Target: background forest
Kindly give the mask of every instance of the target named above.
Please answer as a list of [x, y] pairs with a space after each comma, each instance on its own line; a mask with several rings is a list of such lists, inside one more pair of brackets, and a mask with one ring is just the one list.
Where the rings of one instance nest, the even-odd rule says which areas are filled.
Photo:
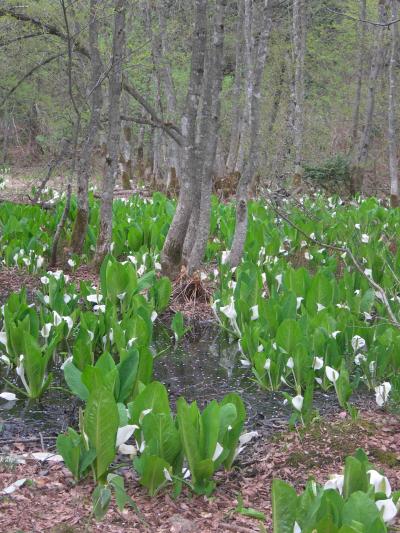
[[[368, 193], [388, 192], [389, 179], [388, 150], [388, 109], [391, 27], [357, 22], [359, 18], [377, 23], [381, 17], [391, 20], [391, 12], [379, 13], [382, 3], [375, 0], [311, 0], [304, 3], [305, 48], [304, 53], [304, 130], [301, 152], [301, 160], [310, 178], [348, 180], [352, 161], [357, 160], [358, 143], [365, 127], [370, 130], [366, 156], [361, 157]], [[44, 25], [54, 26], [65, 34], [65, 22], [60, 2], [29, 1], [22, 9], [19, 1], [2, 2], [0, 25], [1, 32], [0, 47], [1, 80], [0, 87], [0, 146], [2, 162], [15, 166], [27, 166], [48, 161], [62, 149], [62, 139], [71, 139], [76, 118], [75, 103], [81, 114], [81, 131], [89, 120], [90, 74], [87, 58], [77, 52], [73, 54], [72, 81], [75, 104], [71, 103], [68, 86], [68, 55], [65, 42], [56, 35], [49, 34]], [[163, 121], [178, 124], [184, 105], [190, 71], [192, 26], [194, 17], [193, 2], [184, 0], [156, 2], [145, 0], [129, 2], [126, 19], [127, 44], [123, 64], [124, 74]], [[259, 144], [256, 166], [264, 184], [274, 183], [282, 186], [293, 173], [295, 161], [294, 139], [296, 52], [291, 0], [270, 2], [270, 29], [266, 62], [261, 85]], [[220, 177], [236, 171], [242, 172], [249, 141], [243, 118], [246, 96], [244, 77], [246, 58], [244, 42], [244, 9], [241, 2], [227, 1], [221, 103], [221, 125], [219, 130], [215, 174]], [[146, 174], [165, 184], [175, 149], [143, 106], [125, 91], [122, 96], [122, 115], [133, 120], [123, 122], [132, 135], [127, 133], [137, 178], [148, 167]], [[100, 50], [105, 69], [110, 64], [113, 21], [113, 1], [97, 2]], [[74, 42], [88, 43], [88, 1], [66, 0], [70, 33]], [[107, 94], [105, 94], [101, 129], [105, 135]], [[263, 3], [254, 1], [255, 23]], [[26, 17], [8, 16], [9, 9]], [[369, 105], [370, 96], [374, 99], [371, 119]], [[29, 18], [40, 21], [40, 25], [29, 23]]]

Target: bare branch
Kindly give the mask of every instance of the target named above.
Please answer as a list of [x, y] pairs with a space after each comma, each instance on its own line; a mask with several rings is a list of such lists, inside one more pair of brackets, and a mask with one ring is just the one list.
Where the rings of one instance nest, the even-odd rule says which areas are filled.
[[31, 69], [18, 81], [16, 85], [13, 86], [3, 98], [0, 102], [0, 109], [8, 99], [20, 86], [23, 82], [27, 79], [36, 71], [42, 67], [59, 58], [67, 54], [63, 51], [62, 53], [56, 54], [47, 58], [36, 65]]
[[[149, 114], [156, 125], [164, 130], [166, 134], [170, 136], [173, 140], [179, 144], [181, 144], [182, 140], [180, 131], [177, 126], [166, 125], [158, 116], [157, 112], [149, 102], [144, 98], [130, 81], [124, 75], [123, 80], [123, 89], [137, 101]], [[20, 21], [32, 24], [45, 30], [48, 34], [56, 36], [65, 41], [69, 38], [56, 26], [43, 21], [39, 18], [28, 15], [24, 13], [17, 12], [9, 8], [0, 8], [0, 17], [5, 16], [10, 16]], [[74, 50], [84, 56], [90, 59], [90, 52], [86, 47], [75, 38], [73, 38]]]
[[5, 47], [22, 40], [37, 37], [41, 37], [45, 35], [42, 31], [38, 33], [34, 33], [22, 35], [19, 36], [14, 38], [7, 41], [0, 41], [0, 47]]
[[351, 20], [358, 22], [369, 24], [374, 26], [383, 27], [389, 28], [390, 26], [399, 22], [400, 22], [400, 19], [393, 20], [386, 22], [381, 22], [371, 21], [363, 19], [357, 17], [344, 12], [338, 11], [330, 8], [326, 6], [325, 9], [330, 12], [339, 16], [342, 16]]

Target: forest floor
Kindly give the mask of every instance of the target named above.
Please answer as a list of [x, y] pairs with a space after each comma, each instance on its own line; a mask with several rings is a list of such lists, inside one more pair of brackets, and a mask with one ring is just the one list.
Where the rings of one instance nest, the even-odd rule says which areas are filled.
[[[195, 496], [186, 491], [174, 501], [165, 489], [152, 499], [138, 482], [132, 469], [126, 469], [123, 473], [128, 491], [140, 510], [140, 516], [132, 509], [127, 509], [120, 513], [114, 505], [100, 524], [96, 523], [91, 516], [91, 494], [94, 486], [90, 479], [75, 485], [69, 472], [62, 463], [42, 462], [27, 458], [25, 464], [18, 465], [3, 460], [0, 464], [0, 491], [17, 480], [25, 478], [25, 484], [11, 495], [0, 497], [0, 531], [4, 533], [35, 532], [71, 533], [76, 532], [140, 532], [199, 533], [232, 532], [245, 533], [261, 531], [271, 531], [271, 483], [274, 478], [283, 479], [301, 490], [310, 475], [323, 484], [330, 474], [341, 473], [345, 457], [361, 447], [367, 452], [372, 463], [388, 476], [393, 489], [400, 488], [400, 418], [377, 410], [363, 411], [356, 422], [349, 420], [344, 413], [316, 421], [307, 431], [283, 431], [267, 438], [260, 438], [249, 445], [240, 457], [238, 465], [229, 473], [221, 472], [217, 474], [217, 490], [211, 498]], [[238, 496], [243, 498], [243, 505], [265, 513], [267, 521], [261, 522], [236, 511]], [[34, 450], [27, 444], [16, 442], [10, 449], [2, 448], [2, 453], [25, 455]]]

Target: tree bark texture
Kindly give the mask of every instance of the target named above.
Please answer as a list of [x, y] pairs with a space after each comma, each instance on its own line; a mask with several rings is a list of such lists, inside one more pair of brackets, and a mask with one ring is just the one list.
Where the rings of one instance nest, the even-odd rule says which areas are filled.
[[85, 140], [82, 147], [77, 170], [77, 213], [72, 233], [71, 244], [72, 251], [77, 254], [81, 253], [86, 235], [89, 218], [88, 186], [91, 169], [91, 159], [98, 135], [103, 101], [101, 80], [102, 72], [102, 62], [99, 50], [98, 41], [98, 34], [97, 11], [101, 3], [100, 0], [90, 0], [89, 39], [89, 45], [91, 61], [91, 106], [89, 123]]
[[161, 256], [161, 261], [163, 273], [171, 277], [177, 276], [182, 260], [182, 251], [194, 199], [194, 183], [196, 168], [196, 138], [197, 110], [201, 94], [204, 71], [204, 63], [206, 44], [207, 0], [195, 0], [195, 16], [194, 33], [192, 41], [192, 49], [191, 68], [189, 84], [185, 107], [181, 123], [182, 137], [182, 170], [180, 192], [176, 211], [165, 241]]
[[[398, 29], [397, 24], [392, 24], [391, 29], [392, 38], [391, 47], [391, 53], [389, 67], [389, 90], [388, 113], [388, 139], [389, 163], [391, 203], [392, 207], [397, 207], [399, 203], [398, 168], [398, 131], [396, 118], [397, 96], [398, 85], [397, 74], [397, 62], [399, 55], [399, 46]], [[398, 0], [391, 0], [391, 17], [392, 21], [398, 20], [399, 10]]]
[[108, 119], [109, 127], [108, 132], [107, 147], [108, 151], [106, 159], [107, 167], [102, 186], [99, 233], [98, 235], [95, 259], [95, 264], [99, 267], [110, 248], [112, 236], [112, 220], [113, 192], [118, 172], [118, 161], [121, 125], [120, 110], [120, 105], [122, 85], [122, 66], [125, 43], [125, 30], [126, 0], [115, 0], [115, 13], [113, 39], [112, 62], [112, 66], [109, 79], [109, 114]]
[[[247, 64], [246, 75], [248, 119], [250, 135], [249, 140], [249, 147], [246, 164], [238, 184], [236, 199], [237, 204], [236, 211], [236, 225], [229, 260], [232, 267], [236, 267], [241, 259], [247, 234], [248, 219], [247, 214], [247, 204], [250, 185], [258, 164], [259, 141], [260, 115], [261, 86], [268, 50], [268, 40], [272, 24], [269, 14], [269, 1], [265, 0], [261, 17], [262, 25], [256, 42], [253, 38], [251, 25], [252, 13], [245, 13], [247, 21], [245, 30], [246, 48], [246, 60]], [[253, 10], [252, 0], [245, 0], [245, 11]]]
[[210, 95], [209, 109], [205, 116], [203, 111], [203, 121], [208, 125], [205, 129], [207, 133], [204, 139], [204, 152], [202, 153], [203, 165], [201, 177], [201, 189], [198, 221], [195, 240], [190, 255], [188, 265], [188, 272], [192, 273], [199, 268], [203, 259], [210, 231], [211, 207], [212, 181], [218, 141], [218, 133], [220, 121], [220, 98], [223, 76], [224, 20], [227, 0], [217, 0], [215, 9], [214, 26], [211, 53], [212, 58], [209, 64], [209, 82], [207, 90]]

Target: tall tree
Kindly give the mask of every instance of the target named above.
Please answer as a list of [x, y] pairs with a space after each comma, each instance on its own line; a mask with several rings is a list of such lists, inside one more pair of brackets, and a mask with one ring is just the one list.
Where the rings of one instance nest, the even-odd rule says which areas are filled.
[[223, 76], [224, 19], [227, 0], [217, 0], [215, 10], [212, 43], [208, 54], [209, 58], [205, 87], [201, 122], [203, 135], [201, 142], [202, 150], [198, 156], [202, 165], [201, 173], [199, 210], [193, 244], [188, 255], [188, 270], [190, 274], [200, 267], [205, 252], [210, 230], [211, 206], [212, 182], [218, 142], [218, 133], [220, 122], [220, 98]]
[[295, 148], [294, 158], [295, 170], [294, 183], [300, 182], [303, 172], [302, 168], [303, 152], [304, 122], [304, 68], [306, 45], [306, 33], [305, 0], [293, 0], [293, 45], [294, 67], [294, 115], [293, 128], [294, 150]]
[[181, 265], [184, 242], [195, 198], [196, 160], [196, 144], [197, 112], [201, 94], [204, 72], [204, 63], [206, 46], [207, 0], [195, 0], [195, 16], [192, 44], [191, 69], [184, 113], [181, 121], [182, 139], [182, 169], [179, 198], [174, 217], [168, 232], [161, 255], [161, 261], [163, 272], [171, 277], [177, 274]]
[[89, 219], [88, 187], [91, 168], [91, 159], [97, 141], [100, 124], [102, 105], [103, 101], [101, 80], [103, 68], [99, 50], [98, 35], [98, 10], [101, 4], [100, 0], [90, 0], [89, 25], [89, 49], [91, 61], [90, 100], [90, 118], [86, 133], [86, 137], [82, 147], [77, 170], [77, 212], [72, 234], [71, 243], [72, 251], [77, 254], [81, 253], [85, 238]]
[[385, 33], [385, 24], [387, 20], [386, 0], [379, 0], [379, 25], [374, 27], [374, 43], [367, 90], [367, 96], [364, 126], [360, 138], [357, 149], [353, 158], [353, 165], [351, 185], [351, 193], [354, 194], [363, 189], [363, 185], [365, 169], [369, 154], [372, 132], [378, 81], [384, 63], [385, 51], [385, 42], [384, 37]]
[[359, 0], [359, 16], [360, 20], [358, 23], [358, 39], [357, 78], [352, 125], [351, 138], [351, 148], [354, 149], [358, 138], [361, 99], [362, 91], [362, 85], [364, 70], [366, 38], [366, 25], [365, 21], [367, 16], [366, 0]]
[[120, 105], [122, 86], [122, 67], [125, 43], [125, 32], [126, 0], [115, 0], [114, 7], [115, 12], [113, 38], [111, 71], [109, 77], [109, 101], [108, 124], [107, 153], [106, 160], [107, 168], [103, 180], [102, 187], [100, 217], [99, 231], [95, 257], [95, 264], [99, 266], [110, 249], [112, 236], [112, 213], [114, 185], [118, 174], [118, 164], [121, 126]]
[[[260, 112], [261, 86], [268, 49], [268, 40], [272, 23], [270, 16], [270, 5], [269, 0], [264, 0], [260, 17], [254, 17], [254, 5], [252, 0], [245, 0], [245, 26], [246, 98], [247, 116], [249, 132], [249, 147], [246, 159], [246, 163], [238, 184], [236, 196], [236, 223], [234, 236], [230, 254], [230, 263], [232, 267], [237, 266], [241, 259], [247, 234], [248, 218], [248, 210], [247, 205], [250, 185], [258, 165], [258, 160], [260, 137]], [[255, 19], [262, 23], [260, 28], [255, 27]]]
[[391, 6], [391, 35], [392, 35], [390, 60], [389, 67], [389, 88], [388, 111], [388, 138], [389, 160], [391, 203], [392, 207], [397, 207], [399, 203], [398, 163], [398, 135], [399, 135], [396, 118], [397, 98], [398, 85], [397, 74], [399, 55], [399, 41], [398, 24], [394, 22], [399, 20], [399, 5], [398, 0], [390, 0]]

